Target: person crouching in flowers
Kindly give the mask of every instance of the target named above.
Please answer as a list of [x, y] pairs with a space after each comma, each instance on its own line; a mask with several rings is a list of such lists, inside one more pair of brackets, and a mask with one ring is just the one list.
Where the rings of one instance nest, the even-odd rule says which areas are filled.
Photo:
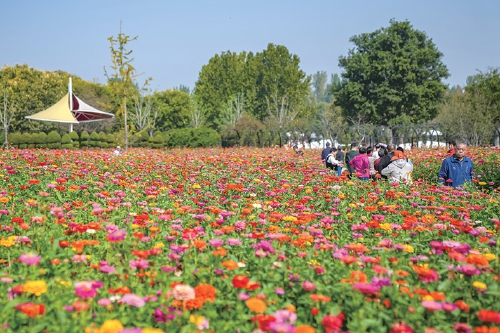
[[402, 152], [397, 149], [391, 159], [391, 163], [385, 168], [381, 170], [381, 174], [388, 177], [390, 181], [399, 182], [409, 183], [411, 180], [411, 174], [413, 171], [413, 167], [407, 160], [406, 155]]

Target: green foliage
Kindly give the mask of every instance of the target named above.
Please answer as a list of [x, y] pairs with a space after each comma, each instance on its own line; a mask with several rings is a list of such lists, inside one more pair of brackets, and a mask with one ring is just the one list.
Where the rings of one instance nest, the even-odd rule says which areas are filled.
[[161, 132], [157, 132], [153, 137], [149, 138], [149, 144], [151, 148], [159, 148], [164, 147], [164, 140], [163, 136]]
[[80, 136], [80, 146], [83, 147], [89, 147], [90, 145], [90, 136], [88, 132], [87, 131], [83, 131]]
[[190, 96], [185, 92], [177, 90], [167, 90], [162, 92], [155, 92], [153, 95], [153, 108], [158, 110], [158, 115], [153, 127], [157, 131], [167, 131], [171, 129], [183, 128], [188, 126], [191, 120], [190, 111]]
[[93, 131], [90, 135], [89, 140], [89, 146], [95, 148], [95, 147], [99, 147], [100, 139], [99, 134], [97, 132]]
[[214, 130], [206, 128], [195, 129], [191, 128], [185, 128], [183, 129], [178, 129], [172, 130], [168, 132], [169, 138], [167, 145], [169, 147], [212, 147], [219, 146], [221, 139], [219, 134]]
[[48, 135], [44, 132], [39, 132], [37, 136], [37, 147], [40, 148], [47, 148], [48, 144]]
[[70, 134], [66, 133], [62, 136], [61, 141], [61, 147], [64, 148], [70, 149], [73, 148], [72, 140], [71, 139]]
[[439, 103], [447, 87], [440, 81], [449, 76], [448, 70], [441, 60], [443, 55], [425, 33], [414, 29], [408, 21], [402, 22], [391, 20], [389, 27], [379, 29], [371, 33], [365, 33], [351, 37], [350, 41], [356, 46], [349, 51], [348, 55], [339, 57], [339, 67], [343, 68], [342, 76], [345, 81], [334, 93], [336, 104], [342, 107], [343, 115], [352, 122], [369, 122], [375, 124], [397, 124], [407, 122], [422, 122], [436, 117]]
[[61, 136], [58, 132], [54, 131], [50, 131], [47, 137], [47, 147], [53, 149], [62, 147], [61, 146]]
[[22, 140], [22, 136], [21, 133], [17, 132], [13, 132], [15, 133], [10, 133], [8, 134], [8, 138], [9, 144], [13, 146], [14, 147], [19, 148], [19, 146]]
[[[309, 90], [310, 79], [299, 67], [300, 60], [298, 56], [291, 54], [285, 46], [269, 44], [266, 50], [256, 54], [243, 52], [239, 54], [229, 51], [212, 57], [208, 64], [202, 67], [195, 88], [195, 93], [198, 98], [197, 105], [206, 109], [206, 125], [212, 128], [220, 129], [227, 128], [234, 124], [242, 114], [243, 109], [250, 115], [260, 121], [270, 118], [280, 127], [284, 127], [296, 117], [305, 116], [308, 110], [305, 105]], [[230, 107], [236, 103], [238, 107]]]
[[103, 132], [99, 132], [98, 134], [99, 136], [99, 140], [98, 147], [102, 148], [106, 148], [108, 147], [107, 138], [107, 134]]
[[80, 147], [80, 140], [77, 132], [73, 131], [69, 133], [70, 137], [72, 141], [73, 147], [78, 148]]

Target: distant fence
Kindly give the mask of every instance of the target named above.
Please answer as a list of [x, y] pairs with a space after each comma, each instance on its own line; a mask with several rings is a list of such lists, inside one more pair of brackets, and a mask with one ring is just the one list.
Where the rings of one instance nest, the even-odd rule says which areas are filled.
[[451, 134], [440, 124], [415, 124], [388, 126], [375, 126], [370, 124], [358, 126], [338, 125], [328, 129], [314, 128], [308, 129], [292, 128], [285, 130], [259, 130], [251, 129], [240, 131], [234, 129], [221, 134], [223, 147], [242, 146], [268, 147], [273, 146], [281, 146], [292, 143], [300, 143], [309, 147], [323, 146], [325, 141], [329, 141], [345, 145], [356, 144], [373, 145], [379, 142], [399, 145], [434, 146], [442, 146], [451, 141], [464, 141], [476, 145], [500, 145], [500, 124], [496, 126], [492, 137], [478, 139], [477, 134], [469, 137], [458, 137]]

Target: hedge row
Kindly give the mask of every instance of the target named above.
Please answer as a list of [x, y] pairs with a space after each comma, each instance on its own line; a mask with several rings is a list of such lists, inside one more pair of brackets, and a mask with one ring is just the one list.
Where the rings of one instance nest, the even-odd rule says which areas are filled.
[[[71, 149], [76, 148], [107, 148], [122, 144], [123, 140], [123, 133], [107, 133], [102, 132], [98, 133], [94, 131], [90, 135], [86, 130], [79, 134], [76, 132], [67, 133], [61, 136], [58, 132], [54, 131], [47, 134], [43, 132], [37, 133], [20, 133], [18, 132], [9, 134], [8, 139], [10, 146], [22, 149], [25, 148], [50, 148], [54, 149], [61, 148]], [[173, 130], [164, 133], [158, 132], [151, 137], [145, 132], [129, 137], [129, 147], [147, 147], [151, 148], [174, 147], [208, 147], [219, 146], [221, 141], [220, 135], [216, 131], [209, 129], [199, 129], [186, 128]]]

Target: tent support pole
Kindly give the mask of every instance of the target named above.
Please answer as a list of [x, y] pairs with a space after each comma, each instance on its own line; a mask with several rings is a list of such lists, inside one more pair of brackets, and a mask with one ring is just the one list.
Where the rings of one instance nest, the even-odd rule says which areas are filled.
[[70, 134], [72, 131], [73, 133], [73, 125], [71, 122], [69, 129]]

